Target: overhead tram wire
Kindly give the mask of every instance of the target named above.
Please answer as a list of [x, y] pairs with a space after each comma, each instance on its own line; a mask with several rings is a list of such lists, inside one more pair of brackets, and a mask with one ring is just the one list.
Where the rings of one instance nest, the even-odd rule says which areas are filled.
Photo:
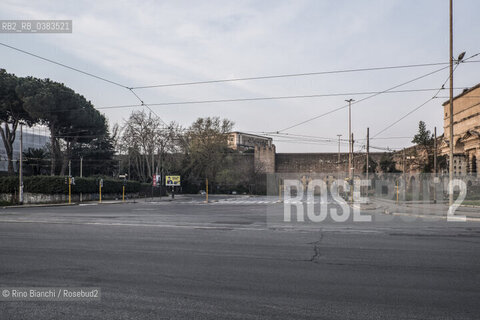
[[[53, 60], [2, 42], [0, 42], [0, 45], [10, 49], [45, 61], [80, 73], [118, 86], [130, 90], [136, 90], [149, 88], [162, 87], [184, 86], [204, 84], [227, 82], [244, 81], [267, 79], [308, 76], [330, 74], [335, 74], [373, 71], [399, 69], [413, 68], [435, 66], [444, 65], [448, 65], [450, 62], [440, 62], [416, 64], [400, 65], [362, 68], [337, 70], [310, 72], [286, 74], [261, 76], [256, 76], [240, 78], [222, 79], [192, 82], [172, 83], [160, 84], [156, 85], [134, 86], [128, 86], [82, 70]], [[471, 63], [480, 62], [480, 60], [476, 61], [467, 61]]]
[[[447, 66], [426, 74], [422, 76], [418, 77], [406, 82], [388, 89], [383, 92], [366, 97], [356, 101], [351, 104], [356, 104], [376, 96], [379, 94], [388, 92], [392, 90], [407, 84], [418, 80], [441, 71], [449, 67]], [[344, 105], [327, 112], [312, 118], [303, 121], [291, 126], [278, 131], [279, 132], [285, 131], [304, 124], [322, 117], [340, 110], [348, 107], [348, 105]], [[468, 61], [475, 57], [480, 55], [480, 52], [479, 52], [457, 63], [457, 67], [461, 63], [476, 62], [478, 61]]]
[[[404, 119], [410, 115], [423, 107], [430, 102], [437, 98], [438, 94], [443, 90], [446, 84], [449, 81], [450, 77], [450, 73], [447, 78], [443, 83], [441, 87], [440, 87], [432, 98], [430, 98], [418, 106], [412, 109], [405, 114], [401, 117], [383, 129], [373, 136], [373, 138], [377, 137], [377, 136], [391, 128]], [[454, 73], [458, 67], [463, 61], [457, 61], [452, 73]], [[465, 59], [464, 61], [466, 61], [473, 58], [474, 57], [478, 56], [480, 53], [477, 53]]]
[[[410, 80], [385, 90], [368, 96], [359, 100], [352, 102], [352, 105], [365, 101], [379, 95], [393, 90], [400, 87], [416, 81], [434, 74], [444, 70], [448, 68], [448, 66], [446, 66], [423, 75]], [[346, 104], [316, 116], [300, 122], [290, 126], [277, 131], [275, 132], [281, 132], [286, 131], [304, 124], [320, 118], [348, 107], [348, 104]]]
[[[0, 45], [10, 49], [14, 50], [68, 69], [106, 82], [123, 88], [128, 90], [142, 103], [135, 106], [145, 106], [166, 125], [166, 123], [153, 111], [149, 105], [168, 105], [166, 104], [145, 104], [141, 98], [132, 90], [137, 89], [141, 89], [149, 87], [158, 87], [188, 85], [193, 85], [205, 83], [241, 81], [261, 79], [265, 79], [300, 76], [309, 76], [317, 74], [327, 74], [353, 72], [368, 71], [372, 71], [386, 69], [395, 69], [404, 68], [423, 67], [437, 65], [443, 65], [448, 63], [435, 63], [411, 65], [379, 67], [343, 70], [304, 73], [292, 74], [276, 75], [256, 77], [230, 79], [212, 80], [208, 81], [184, 83], [179, 83], [137, 87], [129, 87], [119, 83], [70, 66], [41, 56], [1, 42]], [[383, 93], [391, 91], [399, 87], [436, 73], [448, 67], [447, 66], [411, 80], [383, 91], [375, 93], [369, 96], [354, 102], [353, 104], [359, 103]], [[319, 118], [347, 107], [346, 105], [333, 110], [278, 131], [276, 132], [282, 132]], [[267, 100], [264, 98], [255, 98], [251, 99], [242, 99], [243, 101], [256, 100]], [[480, 54], [480, 52], [460, 62], [464, 63], [468, 60]], [[167, 103], [170, 104], [186, 104], [184, 103]], [[480, 61], [467, 61], [470, 62], [480, 62]], [[224, 101], [216, 100], [223, 103]], [[205, 102], [197, 102], [200, 103], [207, 103]]]
[[162, 123], [166, 124], [163, 119], [154, 112], [149, 106], [145, 104], [141, 98], [134, 92], [132, 88], [111, 80], [105, 78], [79, 69], [47, 58], [41, 56], [9, 45], [4, 43], [0, 42], [0, 46], [1, 45], [8, 48], [28, 55], [48, 62], [80, 73], [106, 82], [123, 88], [128, 90], [140, 101], [142, 105], [148, 108], [155, 116], [159, 118]]
[[[438, 88], [427, 88], [423, 89], [392, 90], [387, 92], [383, 91], [373, 91], [361, 92], [341, 93], [321, 94], [305, 95], [284, 96], [264, 97], [242, 98], [227, 99], [211, 100], [200, 100], [182, 101], [178, 101], [154, 103], [148, 103], [149, 106], [168, 106], [177, 105], [198, 104], [221, 103], [244, 102], [254, 101], [271, 100], [297, 99], [308, 98], [317, 98], [337, 96], [354, 95], [380, 94], [383, 93], [399, 93], [422, 92], [434, 91]], [[100, 107], [95, 108], [100, 110], [109, 109], [138, 108], [146, 104], [141, 104], [119, 105]], [[462, 90], [467, 89], [464, 87], [453, 88], [456, 90]]]
[[[275, 75], [255, 77], [228, 79], [214, 80], [206, 81], [154, 85], [157, 86], [175, 86], [194, 85], [203, 83], [222, 82], [240, 81], [275, 78], [285, 77], [308, 76], [318, 74], [328, 74], [367, 71], [371, 71], [391, 69], [422, 67], [441, 65], [449, 64], [446, 62], [441, 62], [437, 63], [431, 63], [391, 66], [352, 69], [338, 70], [291, 74]], [[155, 86], [131, 87], [119, 83], [76, 68], [41, 56], [1, 42], [0, 45], [31, 56], [54, 64], [80, 73], [118, 86], [129, 90], [142, 104], [136, 105], [117, 106], [120, 107], [133, 107], [144, 106], [148, 107], [134, 90], [150, 87], [154, 87]], [[333, 94], [331, 95], [313, 95], [295, 96], [277, 97], [257, 98], [231, 99], [200, 101], [180, 102], [153, 104], [147, 104], [151, 106], [175, 104], [198, 103], [205, 103], [237, 101], [284, 99], [304, 98], [340, 95], [342, 94]], [[395, 92], [392, 88], [378, 92], [371, 92], [375, 95], [388, 92]], [[415, 91], [400, 90], [397, 92], [410, 92]], [[365, 93], [349, 93], [352, 94], [371, 94], [367, 92]], [[468, 59], [470, 59], [480, 54], [473, 55]], [[355, 102], [357, 103], [366, 99], [367, 98]], [[480, 61], [467, 61], [470, 62], [480, 62]], [[348, 95], [348, 93], [341, 93], [344, 95]], [[425, 90], [435, 90], [433, 89], [422, 89]], [[415, 81], [417, 79], [413, 79], [411, 82]], [[110, 108], [108, 107], [104, 107], [103, 109]], [[467, 62], [466, 59], [462, 62]], [[149, 110], [151, 111], [155, 114], [153, 110]]]
[[[268, 100], [294, 99], [297, 98], [317, 98], [334, 96], [355, 95], [362, 95], [376, 93], [380, 93], [383, 91], [370, 91], [366, 92], [344, 93], [319, 94], [315, 95], [305, 95], [270, 97], [246, 98], [215, 100], [186, 101], [157, 103], [148, 103], [148, 106], [160, 106], [179, 105], [192, 104], [215, 103], [241, 102], [245, 101]], [[139, 101], [139, 104], [120, 105], [100, 107], [96, 107], [97, 110], [110, 109], [137, 108], [143, 106], [147, 107], [146, 103], [142, 104], [143, 100], [136, 93], [132, 92]], [[423, 89], [417, 89], [395, 90], [384, 92], [389, 94], [394, 93], [426, 92], [439, 90], [437, 88], [425, 88]], [[51, 112], [58, 113], [72, 111], [81, 111], [81, 110], [69, 108], [59, 109]], [[453, 90], [463, 90], [468, 89], [465, 87], [458, 87]]]
[[129, 89], [130, 88], [126, 86], [117, 82], [107, 79], [103, 77], [99, 76], [93, 74], [65, 64], [46, 58], [30, 52], [9, 45], [4, 43], [0, 42], [0, 45], [25, 54], [48, 62], [68, 69], [75, 71], [80, 73], [106, 82], [123, 88]]
[[[247, 131], [246, 133], [258, 134], [275, 137], [277, 136], [281, 137], [285, 136], [294, 137], [299, 137], [316, 138], [320, 139], [333, 140], [337, 142], [338, 142], [338, 138], [336, 137], [322, 137], [318, 136], [306, 135], [287, 133], [277, 133], [261, 132], [257, 132]], [[411, 139], [411, 137], [407, 136], [401, 136], [399, 137], [386, 137], [374, 138], [376, 139]], [[356, 141], [360, 141], [367, 140], [366, 138], [361, 138], [363, 139], [356, 139]], [[339, 140], [348, 142], [350, 140], [348, 139], [341, 139]], [[370, 138], [370, 140], [373, 140], [373, 138]]]
[[[288, 143], [305, 144], [309, 145], [326, 146], [324, 145], [337, 146], [338, 144], [338, 140], [337, 142], [333, 141], [330, 142], [324, 141], [300, 140], [276, 140], [277, 142], [282, 143]], [[400, 150], [404, 148], [402, 147], [386, 147], [374, 146], [370, 145], [370, 148], [382, 151], [389, 151]], [[359, 149], [355, 150], [355, 153], [359, 153], [367, 147], [364, 145], [360, 145]]]
[[[338, 145], [338, 138], [332, 138], [322, 137], [303, 135], [295, 135], [286, 133], [284, 134], [271, 134], [265, 133], [266, 136], [270, 136], [274, 138], [280, 138], [274, 141], [280, 142], [284, 142], [293, 143], [293, 142], [313, 144], [324, 145]], [[387, 147], [371, 146], [375, 149], [382, 150], [391, 150], [391, 148]], [[341, 144], [348, 144], [348, 139], [341, 139]], [[366, 148], [365, 144], [361, 144], [361, 148]], [[367, 140], [365, 139], [360, 139], [355, 141]], [[399, 137], [388, 137], [397, 139]], [[410, 137], [401, 137], [404, 138], [412, 138]], [[288, 139], [286, 140], [280, 140], [282, 139]]]
[[260, 80], [282, 78], [295, 77], [310, 76], [331, 74], [335, 74], [359, 72], [374, 71], [398, 69], [424, 67], [444, 65], [448, 65], [448, 62], [441, 62], [437, 63], [432, 63], [414, 64], [406, 65], [388, 66], [364, 68], [324, 71], [312, 72], [298, 73], [274, 75], [260, 76], [237, 78], [224, 79], [200, 81], [190, 82], [170, 83], [154, 85], [150, 85], [131, 87], [131, 89], [142, 89], [159, 88], [168, 87], [185, 86], [207, 84], [211, 84], [229, 82], [243, 81]]

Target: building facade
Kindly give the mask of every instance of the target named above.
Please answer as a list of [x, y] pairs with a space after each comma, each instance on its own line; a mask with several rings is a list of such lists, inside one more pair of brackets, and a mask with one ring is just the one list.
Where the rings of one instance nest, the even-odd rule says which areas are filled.
[[[24, 128], [23, 133], [23, 152], [26, 152], [29, 148], [36, 149], [41, 149], [46, 147], [50, 139], [49, 134], [46, 129], [42, 128]], [[13, 152], [14, 170], [17, 171], [18, 169], [18, 163], [20, 152], [20, 131], [21, 130], [17, 129], [16, 134], [16, 138], [13, 145]], [[0, 172], [8, 172], [8, 159], [5, 147], [3, 142], [0, 137]]]
[[453, 98], [453, 139], [450, 138], [450, 101], [443, 102], [444, 128], [444, 133], [443, 140], [440, 146], [440, 154], [444, 155], [448, 155], [451, 141], [453, 141], [454, 151], [454, 175], [470, 175], [479, 177], [480, 157], [480, 83]]
[[236, 131], [229, 133], [228, 138], [228, 146], [235, 150], [242, 151], [253, 150], [257, 147], [272, 147], [272, 138], [263, 136], [246, 133]]

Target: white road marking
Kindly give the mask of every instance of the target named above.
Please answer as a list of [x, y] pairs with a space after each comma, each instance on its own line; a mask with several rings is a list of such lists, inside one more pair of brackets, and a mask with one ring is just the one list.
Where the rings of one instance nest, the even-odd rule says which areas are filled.
[[234, 230], [258, 230], [256, 231], [267, 230], [264, 228], [238, 227], [238, 225], [227, 225], [229, 224], [212, 226], [204, 225], [182, 225], [160, 224], [151, 224], [129, 223], [117, 223], [95, 222], [84, 222], [62, 221], [47, 221], [25, 220], [17, 220], [1, 219], [0, 223], [27, 223], [50, 224], [60, 224], [83, 225], [113, 226], [123, 226], [146, 227], [173, 228], [188, 229], [224, 229], [226, 228]]
[[[416, 214], [397, 212], [392, 212], [391, 215], [404, 216], [408, 216], [424, 218], [437, 219], [441, 219], [446, 220], [447, 218], [447, 216], [439, 215], [426, 215]], [[480, 218], [476, 218], [466, 217], [466, 221], [479, 222], [480, 222]]]

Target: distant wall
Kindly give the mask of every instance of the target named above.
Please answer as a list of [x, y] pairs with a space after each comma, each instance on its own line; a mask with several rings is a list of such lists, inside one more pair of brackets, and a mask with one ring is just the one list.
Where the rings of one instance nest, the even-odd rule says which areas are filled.
[[[23, 203], [26, 204], [56, 203], [64, 203], [68, 202], [68, 194], [45, 194], [33, 193], [25, 192], [23, 195], [24, 199]], [[9, 202], [15, 202], [18, 195], [12, 194], [0, 193], [0, 201]], [[86, 193], [82, 195], [82, 201], [99, 201], [99, 193]], [[122, 200], [122, 194], [102, 194], [102, 200]], [[80, 202], [80, 194], [72, 194], [71, 198], [72, 202]], [[131, 194], [125, 194], [126, 199], [131, 199], [138, 198], [139, 194], [137, 193]]]
[[[340, 170], [347, 173], [348, 167], [348, 153], [340, 153], [340, 164], [338, 161], [338, 153], [278, 153], [275, 157], [275, 173], [301, 172], [330, 173], [334, 173]], [[354, 154], [353, 161], [354, 167], [356, 172], [362, 172], [366, 159], [366, 153]], [[370, 153], [370, 158], [378, 163], [383, 153]]]
[[270, 146], [256, 146], [254, 156], [255, 154], [255, 159], [254, 163], [256, 172], [263, 173], [274, 173], [276, 166], [276, 152], [275, 145]]

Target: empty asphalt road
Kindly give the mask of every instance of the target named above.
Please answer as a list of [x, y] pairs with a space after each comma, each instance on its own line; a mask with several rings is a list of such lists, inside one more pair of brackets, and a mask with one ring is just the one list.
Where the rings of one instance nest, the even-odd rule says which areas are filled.
[[0, 302], [0, 319], [231, 319], [282, 319], [478, 319], [480, 314], [480, 222], [447, 222], [440, 220], [406, 222], [398, 220], [371, 223], [329, 222], [297, 226], [268, 223], [267, 213], [282, 210], [282, 205], [260, 198], [238, 198], [207, 204], [194, 197], [168, 202], [143, 201], [133, 204], [113, 204], [64, 207], [19, 208], [0, 209], [0, 287], [101, 287], [102, 301], [81, 302]]

